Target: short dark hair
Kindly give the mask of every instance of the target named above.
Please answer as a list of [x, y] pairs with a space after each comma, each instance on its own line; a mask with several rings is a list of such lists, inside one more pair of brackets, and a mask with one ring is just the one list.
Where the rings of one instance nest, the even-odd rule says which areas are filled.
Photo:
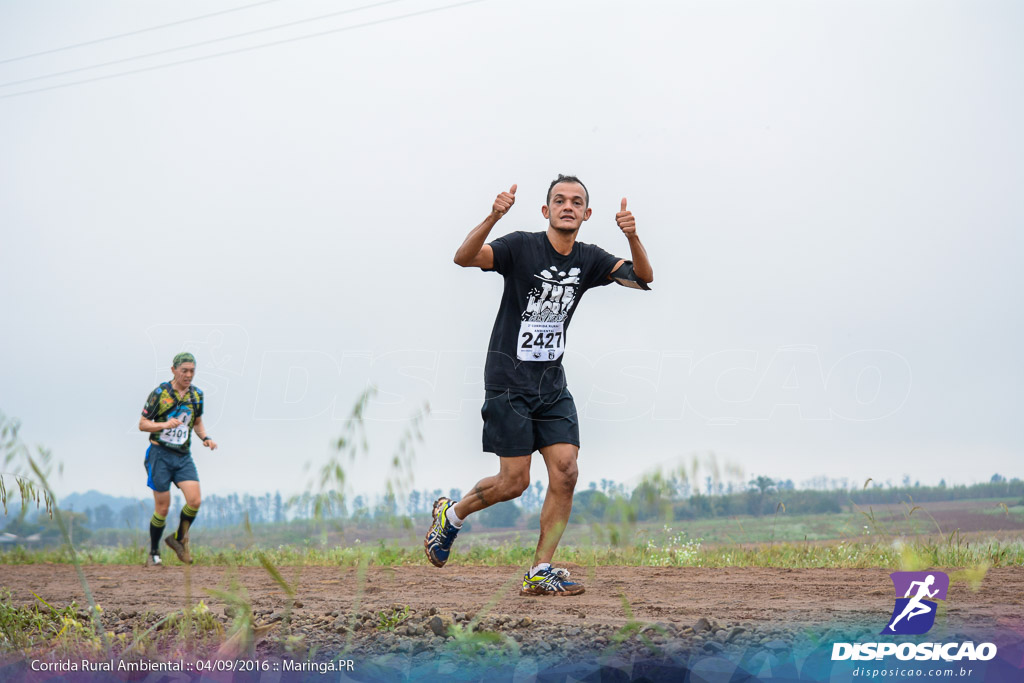
[[557, 178], [550, 183], [547, 195], [547, 204], [550, 205], [551, 199], [551, 194], [554, 186], [560, 183], [573, 183], [578, 184], [584, 189], [585, 197], [585, 206], [589, 206], [589, 193], [583, 182], [578, 178], [576, 176], [559, 174]]

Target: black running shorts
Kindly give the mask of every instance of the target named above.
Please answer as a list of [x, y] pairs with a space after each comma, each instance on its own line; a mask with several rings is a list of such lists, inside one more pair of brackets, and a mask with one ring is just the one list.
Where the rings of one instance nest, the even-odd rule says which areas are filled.
[[573, 398], [566, 387], [559, 391], [544, 395], [528, 395], [509, 391], [486, 390], [481, 414], [484, 422], [482, 442], [484, 451], [494, 453], [502, 457], [527, 456], [544, 447], [559, 443], [580, 444], [578, 418]]

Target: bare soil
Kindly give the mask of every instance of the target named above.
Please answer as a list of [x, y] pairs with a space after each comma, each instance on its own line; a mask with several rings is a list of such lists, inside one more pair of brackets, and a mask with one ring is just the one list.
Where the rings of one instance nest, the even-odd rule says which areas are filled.
[[[120, 633], [155, 623], [162, 616], [202, 599], [226, 625], [230, 620], [224, 604], [206, 591], [227, 589], [232, 575], [247, 589], [258, 623], [280, 622], [277, 631], [299, 637], [322, 652], [338, 651], [346, 642], [358, 652], [430, 657], [446, 647], [446, 627], [480, 617], [479, 627], [515, 639], [523, 651], [543, 655], [568, 649], [583, 651], [608, 647], [631, 621], [647, 623], [647, 644], [635, 633], [635, 647], [657, 646], [676, 656], [754, 646], [787, 646], [801, 630], [820, 634], [879, 633], [892, 611], [894, 594], [887, 570], [729, 568], [725, 569], [626, 567], [572, 568], [573, 574], [588, 586], [584, 595], [569, 597], [525, 597], [518, 595], [522, 567], [371, 567], [361, 582], [354, 568], [282, 567], [284, 579], [298, 588], [293, 608], [282, 589], [263, 568], [185, 567], [178, 565], [153, 568], [126, 566], [88, 566], [83, 569], [96, 600], [104, 609], [104, 627]], [[996, 631], [1024, 633], [1024, 567], [990, 569], [978, 591], [954, 581], [935, 627], [947, 635]], [[83, 590], [72, 565], [0, 566], [0, 585], [10, 589], [15, 603], [31, 603], [34, 592], [53, 604], [85, 603]], [[380, 613], [409, 606], [409, 617], [395, 629], [382, 631]]]

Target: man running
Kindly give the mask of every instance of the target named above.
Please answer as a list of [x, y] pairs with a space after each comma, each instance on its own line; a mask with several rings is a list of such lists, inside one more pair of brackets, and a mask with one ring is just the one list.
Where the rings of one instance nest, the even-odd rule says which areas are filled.
[[145, 465], [148, 477], [147, 484], [153, 491], [155, 508], [150, 524], [151, 547], [147, 560], [148, 566], [161, 566], [159, 542], [164, 530], [170, 503], [170, 483], [176, 484], [185, 497], [177, 531], [164, 540], [183, 563], [192, 564], [188, 536], [190, 526], [194, 523], [201, 501], [197, 470], [190, 454], [191, 437], [193, 430], [205, 447], [215, 450], [218, 446], [207, 433], [202, 418], [204, 405], [202, 391], [192, 385], [195, 372], [195, 359], [192, 353], [178, 353], [172, 361], [172, 381], [162, 383], [148, 396], [139, 424], [140, 431], [149, 433], [150, 445], [146, 452]]
[[532, 453], [539, 450], [547, 467], [549, 483], [540, 518], [540, 536], [532, 568], [524, 576], [521, 595], [576, 595], [584, 592], [584, 585], [569, 580], [569, 571], [551, 566], [551, 560], [569, 518], [578, 471], [579, 429], [575, 404], [566, 386], [562, 363], [569, 324], [580, 298], [589, 289], [614, 282], [646, 291], [654, 273], [637, 233], [635, 221], [623, 197], [616, 222], [628, 240], [632, 261], [623, 260], [576, 238], [582, 223], [590, 218], [589, 194], [577, 177], [560, 175], [550, 185], [542, 214], [549, 224], [546, 232], [514, 232], [485, 244], [491, 230], [514, 204], [517, 185], [498, 195], [488, 216], [470, 232], [453, 259], [457, 265], [499, 272], [504, 278], [504, 291], [492, 331], [485, 368], [483, 450], [499, 455], [499, 472], [478, 482], [472, 492], [457, 502], [443, 497], [434, 502], [433, 521], [424, 543], [428, 560], [439, 568], [447, 562], [453, 542], [466, 516], [500, 502], [517, 498], [529, 487]]

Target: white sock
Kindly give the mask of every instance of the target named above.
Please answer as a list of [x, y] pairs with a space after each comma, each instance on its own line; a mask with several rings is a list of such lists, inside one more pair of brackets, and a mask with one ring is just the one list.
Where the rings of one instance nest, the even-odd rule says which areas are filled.
[[534, 577], [539, 571], [550, 568], [552, 564], [544, 562], [546, 563], [541, 563], [532, 568], [529, 573], [530, 577]]
[[448, 508], [446, 512], [446, 518], [449, 523], [456, 528], [461, 528], [463, 520], [460, 518], [458, 516], [454, 509], [456, 504], [451, 504]]

